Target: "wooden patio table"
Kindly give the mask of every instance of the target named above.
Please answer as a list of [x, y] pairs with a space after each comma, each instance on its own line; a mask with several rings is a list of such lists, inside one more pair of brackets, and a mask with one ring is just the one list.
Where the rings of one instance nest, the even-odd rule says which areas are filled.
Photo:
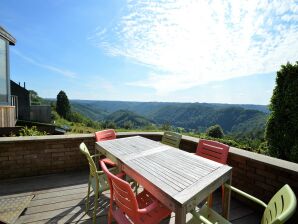
[[[225, 183], [231, 184], [231, 179], [232, 169], [230, 166], [221, 164], [198, 156], [146, 138], [138, 136], [130, 137], [100, 142], [96, 142], [95, 147], [103, 154], [118, 164], [124, 172], [135, 180], [161, 202], [175, 213], [175, 224], [182, 224], [186, 223], [186, 214], [197, 206], [201, 202], [212, 192]], [[223, 214], [225, 218], [229, 218], [230, 198], [230, 190], [226, 188], [225, 192]]]

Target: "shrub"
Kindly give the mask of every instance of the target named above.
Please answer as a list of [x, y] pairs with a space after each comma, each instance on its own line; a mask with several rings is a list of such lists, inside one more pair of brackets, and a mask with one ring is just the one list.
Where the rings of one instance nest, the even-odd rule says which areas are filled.
[[164, 123], [163, 125], [162, 123], [161, 130], [164, 131], [170, 131], [172, 128], [170, 124], [168, 123]]
[[47, 134], [45, 131], [41, 132], [43, 131], [38, 131], [37, 127], [35, 126], [31, 126], [33, 127], [29, 128], [26, 126], [22, 128], [19, 133], [20, 136], [40, 136], [47, 135]]
[[217, 138], [223, 138], [224, 136], [224, 134], [222, 129], [220, 125], [213, 125], [215, 126], [210, 126], [206, 131], [206, 135], [210, 137]]

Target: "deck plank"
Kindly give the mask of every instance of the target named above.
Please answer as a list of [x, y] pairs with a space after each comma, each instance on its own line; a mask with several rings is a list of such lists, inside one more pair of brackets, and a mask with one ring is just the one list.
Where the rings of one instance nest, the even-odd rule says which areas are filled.
[[[66, 223], [74, 223], [87, 224], [92, 223], [92, 203], [88, 214], [85, 213], [85, 204], [87, 189], [87, 183], [88, 173], [84, 172], [70, 172], [72, 173], [48, 175], [34, 178], [21, 178], [23, 184], [23, 188], [19, 187], [20, 179], [12, 180], [1, 183], [1, 197], [10, 197], [29, 194], [34, 194], [35, 196], [21, 217], [17, 220], [16, 224], [25, 223], [35, 224]], [[243, 203], [232, 198], [231, 204], [230, 219], [234, 224], [250, 224], [259, 223], [260, 215], [252, 209], [243, 205]], [[98, 212], [97, 223], [107, 223], [107, 215], [109, 203], [109, 191], [105, 191], [99, 200], [99, 205], [101, 209]], [[221, 212], [221, 194], [219, 190], [214, 193], [213, 208], [219, 212]], [[163, 220], [162, 224], [171, 224], [175, 222], [175, 213], [172, 213], [170, 218]], [[58, 183], [53, 184], [53, 182], [57, 177]], [[91, 202], [93, 202], [93, 197], [91, 193]], [[61, 181], [67, 177], [67, 180]], [[30, 188], [34, 185], [33, 189]], [[5, 187], [7, 191], [4, 190]], [[27, 192], [24, 191], [25, 188]]]

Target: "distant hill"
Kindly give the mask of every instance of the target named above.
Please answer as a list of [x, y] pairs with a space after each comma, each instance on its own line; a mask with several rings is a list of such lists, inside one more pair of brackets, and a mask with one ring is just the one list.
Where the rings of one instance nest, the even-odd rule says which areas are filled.
[[110, 113], [105, 110], [102, 110], [98, 105], [93, 103], [93, 101], [83, 102], [85, 103], [76, 102], [71, 101], [71, 106], [74, 111], [81, 113], [93, 120], [96, 121], [100, 120], [104, 120], [109, 114]]
[[139, 102], [117, 101], [102, 101], [80, 100], [70, 100], [71, 104], [74, 110], [79, 112], [94, 120], [109, 120], [113, 121], [117, 124], [121, 125], [125, 122], [130, 121], [134, 123], [139, 127], [152, 123], [160, 124], [169, 124], [173, 126], [185, 128], [187, 130], [205, 131], [210, 125], [218, 124], [222, 127], [225, 133], [244, 135], [248, 132], [250, 133], [259, 131], [263, 132], [265, 124], [269, 111], [267, 106], [261, 105], [229, 104], [188, 103], [156, 102]]
[[255, 110], [260, 111], [264, 113], [268, 114], [270, 113], [269, 108], [268, 106], [264, 105], [247, 104], [212, 104], [210, 105], [215, 105], [219, 107], [225, 108], [232, 107], [240, 107], [244, 109], [251, 110]]
[[240, 107], [246, 109], [258, 110], [265, 113], [269, 113], [268, 106], [264, 105], [242, 104], [227, 104], [205, 103], [187, 103], [165, 102], [145, 102], [123, 101], [105, 101], [83, 100], [70, 100], [72, 105], [86, 105], [91, 109], [97, 112], [98, 111], [110, 113], [114, 112], [118, 110], [128, 110], [142, 115], [147, 116], [153, 113], [166, 106], [182, 106], [203, 105], [210, 106], [214, 108], [222, 109], [230, 107]]
[[231, 132], [233, 135], [235, 137], [239, 139], [240, 138], [247, 138], [254, 139], [259, 138], [264, 138], [264, 132], [266, 124], [267, 118], [269, 117], [262, 115], [264, 114], [257, 114], [257, 115], [241, 123], [237, 124], [233, 126]]
[[208, 104], [192, 104], [194, 105], [174, 106], [167, 106], [161, 109], [152, 115], [152, 119], [157, 123], [167, 123], [171, 124], [175, 126], [182, 127], [188, 129], [193, 129], [201, 131], [205, 131], [205, 129], [213, 125], [218, 124], [222, 127], [225, 133], [231, 132], [235, 127], [235, 130], [239, 131], [240, 127], [239, 125], [250, 120], [251, 121], [248, 125], [254, 125], [254, 119], [260, 119], [261, 116], [265, 122], [266, 114], [260, 111], [254, 110], [247, 110], [240, 107], [234, 107], [218, 108]]
[[154, 123], [150, 120], [133, 112], [126, 110], [119, 110], [117, 111], [112, 113], [106, 117], [106, 120], [109, 121], [114, 121], [118, 128], [119, 127], [124, 127], [130, 122], [132, 126], [136, 128], [143, 127], [153, 124]]

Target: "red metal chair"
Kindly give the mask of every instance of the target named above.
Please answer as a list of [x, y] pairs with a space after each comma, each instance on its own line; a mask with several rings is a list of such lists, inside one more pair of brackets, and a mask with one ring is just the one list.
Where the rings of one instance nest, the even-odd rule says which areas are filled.
[[107, 168], [106, 161], [102, 160], [100, 162], [102, 169], [107, 175], [110, 186], [110, 207], [109, 212], [108, 223], [111, 224], [113, 217], [117, 223], [126, 224], [147, 224], [160, 223], [160, 221], [170, 215], [172, 212], [163, 205], [148, 192], [145, 190], [135, 196], [130, 184], [121, 178], [126, 174], [122, 172], [116, 175], [112, 174]]
[[[200, 140], [197, 147], [196, 154], [203, 157], [214, 161], [219, 163], [226, 164], [229, 151], [229, 146], [225, 144], [210, 140], [202, 139], [200, 139]], [[208, 206], [211, 207], [212, 207], [213, 198], [212, 194], [211, 194], [208, 199]], [[222, 184], [222, 202], [223, 204], [224, 196], [224, 187]]]
[[[116, 139], [116, 131], [115, 133], [114, 129], [107, 129], [105, 130], [104, 130], [96, 132], [95, 133], [96, 142], [101, 141], [111, 140]], [[133, 183], [133, 187], [134, 185], [136, 193], [139, 186], [136, 181], [133, 180], [128, 177], [128, 181]], [[110, 159], [106, 158], [106, 162], [107, 160], [109, 163], [108, 165], [109, 169], [111, 166], [109, 164], [111, 164], [113, 163]], [[105, 156], [101, 156], [101, 159], [105, 158]]]
[[[96, 142], [110, 140], [116, 139], [116, 134], [114, 130], [115, 129], [108, 129], [104, 130], [96, 132], [95, 133]], [[101, 156], [101, 158], [104, 158], [104, 156]], [[111, 160], [110, 162], [112, 162]]]
[[109, 129], [105, 130], [96, 132], [95, 133], [96, 142], [100, 141], [111, 140], [116, 138], [116, 134], [114, 130], [115, 129]]

